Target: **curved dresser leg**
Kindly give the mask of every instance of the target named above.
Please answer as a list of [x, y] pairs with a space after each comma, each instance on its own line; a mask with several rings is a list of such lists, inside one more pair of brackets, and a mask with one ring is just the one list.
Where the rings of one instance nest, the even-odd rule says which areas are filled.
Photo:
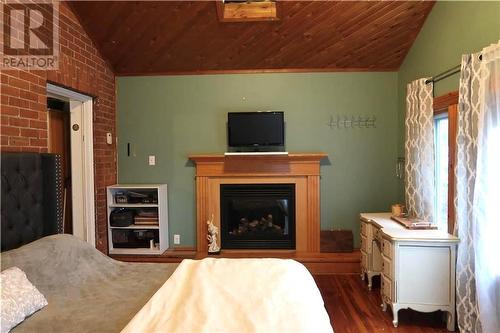
[[447, 330], [450, 331], [455, 331], [455, 311], [451, 311], [447, 312]]
[[398, 326], [398, 314], [399, 308], [393, 304], [392, 308], [393, 312], [393, 322], [392, 322], [394, 327], [397, 328]]
[[361, 272], [360, 276], [362, 281], [366, 280], [365, 279], [365, 275], [364, 272]]
[[384, 300], [383, 302], [382, 300], [381, 308], [382, 306], [382, 311], [386, 312], [387, 310], [387, 305]]
[[368, 290], [371, 291], [372, 289], [372, 278], [374, 277], [369, 275], [367, 279], [368, 279]]

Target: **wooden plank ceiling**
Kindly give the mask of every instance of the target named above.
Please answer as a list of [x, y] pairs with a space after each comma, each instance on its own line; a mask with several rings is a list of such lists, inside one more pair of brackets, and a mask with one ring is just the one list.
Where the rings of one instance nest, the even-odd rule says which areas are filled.
[[411, 46], [435, 1], [280, 1], [277, 8], [279, 20], [263, 22], [221, 22], [218, 18], [215, 1], [154, 1], [150, 2], [108, 1], [71, 1], [71, 5], [83, 25], [103, 55], [112, 65], [117, 75], [127, 75], [181, 73], [293, 71], [384, 71], [397, 70]]

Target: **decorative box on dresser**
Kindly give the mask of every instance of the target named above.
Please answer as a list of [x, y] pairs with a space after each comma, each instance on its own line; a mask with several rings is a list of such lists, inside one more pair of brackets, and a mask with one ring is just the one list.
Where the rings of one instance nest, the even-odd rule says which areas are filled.
[[[447, 312], [447, 329], [451, 331], [455, 330], [455, 282], [456, 250], [459, 239], [441, 230], [410, 230], [390, 219], [390, 213], [379, 213], [367, 214], [360, 214], [362, 240], [372, 241], [372, 247], [365, 246], [361, 253], [367, 257], [362, 262], [362, 272], [368, 276], [381, 275], [381, 289], [382, 307], [384, 312], [389, 305], [393, 313], [393, 326], [398, 327], [398, 310], [403, 309], [411, 309], [422, 312], [431, 312], [439, 310]], [[378, 256], [381, 256], [381, 265], [378, 266]], [[382, 271], [377, 271], [379, 267]]]

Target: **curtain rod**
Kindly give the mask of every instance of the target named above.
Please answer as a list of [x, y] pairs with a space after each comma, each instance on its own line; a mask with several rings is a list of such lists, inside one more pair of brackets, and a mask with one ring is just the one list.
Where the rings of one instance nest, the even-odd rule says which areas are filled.
[[[460, 72], [461, 66], [462, 65], [459, 65], [455, 66], [425, 81], [425, 84], [428, 84], [432, 82], [434, 83], [442, 80], [448, 77]], [[479, 55], [479, 60], [482, 60], [482, 54]]]
[[442, 80], [450, 76], [460, 72], [461, 65], [457, 65], [429, 79], [424, 82], [427, 84], [428, 84], [432, 82], [434, 83]]

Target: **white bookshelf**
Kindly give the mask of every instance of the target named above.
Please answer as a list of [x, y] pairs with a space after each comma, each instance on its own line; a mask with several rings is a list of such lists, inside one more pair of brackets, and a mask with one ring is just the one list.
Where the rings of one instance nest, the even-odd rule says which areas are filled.
[[[107, 215], [108, 237], [108, 244], [109, 254], [154, 255], [158, 255], [167, 250], [169, 244], [168, 225], [168, 205], [167, 184], [118, 184], [107, 187]], [[125, 208], [133, 210], [145, 209], [158, 211], [158, 224], [150, 225], [145, 225], [133, 224], [123, 227], [111, 225], [110, 216], [112, 211], [119, 208]], [[113, 231], [118, 232], [123, 232], [128, 231], [132, 233], [137, 233], [143, 230], [158, 236], [158, 242], [154, 242], [153, 247], [119, 247], [118, 242], [116, 244], [116, 248], [113, 242]], [[158, 198], [157, 203], [117, 203], [114, 196], [119, 192], [129, 193], [136, 192]]]

